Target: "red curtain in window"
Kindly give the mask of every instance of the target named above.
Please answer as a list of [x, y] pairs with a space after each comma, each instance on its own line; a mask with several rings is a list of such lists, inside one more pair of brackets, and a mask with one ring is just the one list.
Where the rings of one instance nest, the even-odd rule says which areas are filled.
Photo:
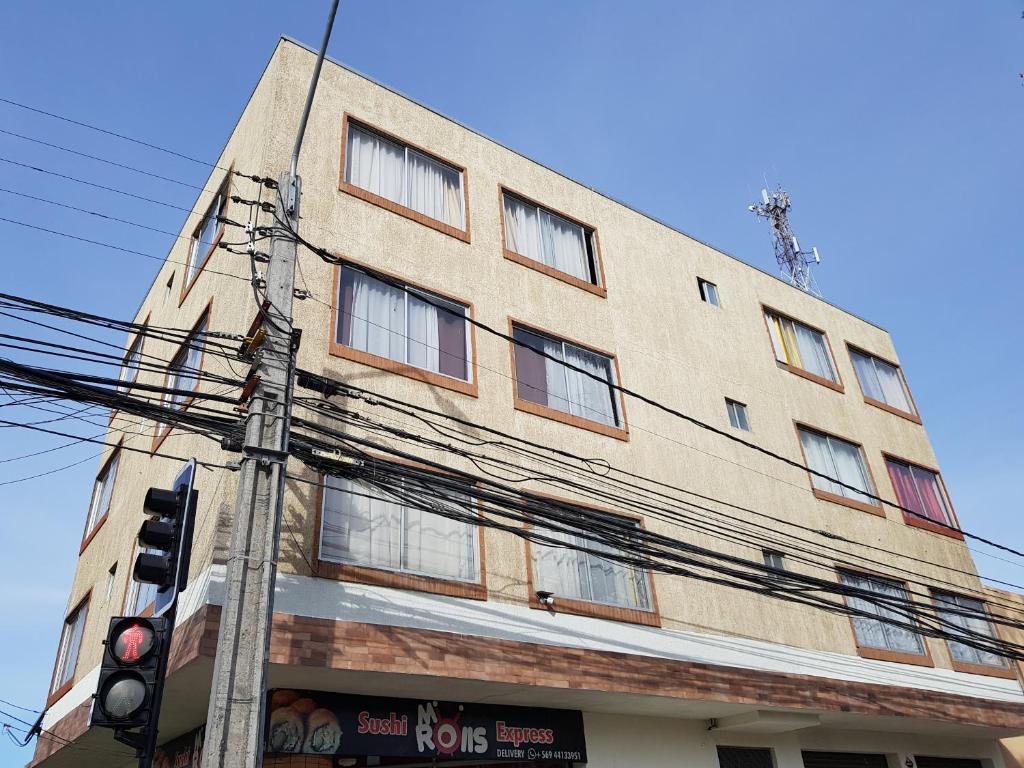
[[467, 323], [465, 319], [452, 313], [439, 309], [437, 313], [439, 357], [439, 369], [442, 374], [469, 381], [466, 356], [467, 345], [466, 341]]
[[351, 347], [351, 334], [354, 288], [350, 273], [345, 269], [341, 269], [339, 277], [341, 284], [336, 333], [336, 342]]
[[516, 376], [518, 398], [544, 405], [548, 404], [546, 381], [546, 374], [545, 359], [531, 348], [517, 344], [515, 348]]
[[946, 511], [946, 507], [938, 486], [938, 481], [934, 474], [925, 470], [915, 469], [908, 465], [890, 461], [887, 465], [900, 505], [940, 524], [950, 524]]
[[945, 505], [939, 487], [938, 478], [932, 473], [926, 470], [914, 469], [915, 483], [922, 500], [922, 513], [931, 520], [943, 524], [950, 524]]

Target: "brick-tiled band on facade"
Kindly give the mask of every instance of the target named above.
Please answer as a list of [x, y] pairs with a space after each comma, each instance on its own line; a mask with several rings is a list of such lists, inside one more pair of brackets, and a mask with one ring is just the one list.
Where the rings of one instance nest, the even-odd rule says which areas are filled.
[[[669, 697], [689, 700], [909, 718], [1024, 730], [1024, 705], [930, 691], [618, 653], [511, 641], [421, 629], [339, 621], [277, 613], [274, 618], [270, 662], [281, 665], [430, 676], [561, 689], [574, 689]], [[177, 643], [170, 662], [172, 672], [202, 656], [213, 657], [221, 612], [218, 606], [207, 605], [176, 629]], [[76, 739], [87, 730], [88, 705], [81, 705], [52, 729], [64, 739]], [[55, 751], [60, 744], [42, 739], [38, 743], [33, 765]]]

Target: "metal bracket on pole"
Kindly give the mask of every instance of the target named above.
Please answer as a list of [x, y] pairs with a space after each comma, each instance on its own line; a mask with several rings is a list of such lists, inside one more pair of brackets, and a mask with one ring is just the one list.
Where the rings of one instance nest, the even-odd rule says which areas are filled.
[[289, 456], [289, 452], [253, 445], [242, 445], [243, 461], [250, 460], [257, 460], [261, 466], [267, 466], [273, 463], [286, 465]]

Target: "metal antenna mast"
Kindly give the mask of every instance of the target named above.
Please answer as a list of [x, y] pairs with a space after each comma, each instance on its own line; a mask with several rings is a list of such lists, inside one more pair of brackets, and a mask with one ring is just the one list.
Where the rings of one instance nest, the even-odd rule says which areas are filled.
[[793, 285], [809, 293], [821, 296], [811, 273], [811, 265], [821, 262], [816, 246], [809, 251], [802, 251], [789, 223], [788, 215], [791, 205], [789, 194], [780, 188], [770, 194], [767, 189], [761, 189], [762, 201], [749, 206], [749, 210], [759, 217], [767, 219], [772, 226], [774, 251], [783, 277]]

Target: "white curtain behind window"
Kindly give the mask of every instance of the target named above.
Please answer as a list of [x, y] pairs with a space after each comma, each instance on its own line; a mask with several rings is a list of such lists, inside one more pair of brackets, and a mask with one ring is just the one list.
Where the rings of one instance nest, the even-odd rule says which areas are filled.
[[[838, 440], [830, 440], [829, 442], [836, 465], [837, 472], [836, 477], [844, 483], [866, 492], [873, 491], [860, 450], [857, 446]], [[845, 487], [841, 488], [842, 495], [864, 503], [872, 503], [870, 498], [863, 493]]]
[[577, 277], [582, 280], [590, 280], [587, 255], [583, 229], [578, 225], [545, 211], [541, 211], [541, 229], [544, 242], [545, 261], [549, 266]]
[[[838, 474], [829, 451], [827, 439], [825, 436], [801, 429], [800, 436], [809, 468], [830, 478], [836, 478]], [[820, 490], [838, 495], [843, 495], [843, 488], [828, 478], [812, 474], [812, 484]]]
[[[581, 565], [582, 554], [576, 550], [538, 544], [534, 549], [534, 557], [538, 577], [536, 586], [539, 590], [550, 591], [555, 595], [570, 599], [587, 600], [589, 596], [585, 589], [585, 580]], [[563, 533], [543, 529], [542, 533], [547, 537], [566, 542], [571, 541], [571, 537]]]
[[408, 191], [406, 205], [418, 212], [456, 228], [462, 229], [461, 183], [460, 174], [456, 171], [410, 149], [407, 153], [407, 187]]
[[[853, 617], [853, 623], [859, 643], [864, 646], [914, 654], [923, 654], [924, 650], [921, 637], [915, 632], [873, 619], [861, 617]], [[844, 572], [841, 576], [842, 583], [897, 600], [907, 601], [906, 591], [898, 584], [877, 579], [870, 579]], [[858, 597], [851, 596], [846, 599], [851, 607], [886, 618], [905, 623], [912, 623], [911, 619], [897, 611]]]
[[433, 305], [426, 303], [411, 292], [408, 296], [408, 363], [423, 369], [435, 372], [439, 371], [439, 353], [438, 312], [444, 312]]
[[[474, 539], [478, 529], [463, 522], [426, 511], [407, 507], [405, 511], [405, 540], [404, 567], [411, 571], [457, 580], [475, 580], [478, 576]], [[462, 499], [466, 507], [471, 503], [467, 496]], [[456, 511], [465, 512], [460, 504]]]
[[566, 374], [569, 373], [561, 362], [563, 355], [561, 342], [555, 341], [542, 336], [535, 337], [542, 342], [543, 352], [551, 357], [544, 358], [548, 406], [567, 413], [571, 413], [566, 380]]
[[901, 376], [898, 369], [881, 361], [875, 360], [875, 367], [882, 396], [879, 399], [891, 406], [908, 412], [912, 411]]
[[565, 344], [565, 359], [567, 363], [598, 377], [598, 381], [575, 370], [567, 369], [568, 393], [571, 414], [612, 426], [617, 424], [616, 414], [613, 405], [612, 392], [609, 386], [611, 379], [610, 364], [607, 359], [586, 350]]
[[401, 566], [401, 538], [402, 508], [398, 503], [380, 498], [371, 489], [352, 481], [329, 477], [326, 482], [321, 542], [321, 556], [325, 559], [364, 565], [397, 569]]
[[348, 127], [349, 135], [347, 153], [347, 179], [351, 184], [400, 204], [403, 204], [403, 187], [405, 156], [404, 148], [387, 141], [376, 135], [360, 129], [350, 123]]
[[119, 461], [119, 453], [115, 453], [102, 477], [96, 484], [86, 526], [86, 533], [91, 532], [96, 523], [109, 512], [113, 489], [116, 479]]
[[[634, 608], [649, 608], [645, 575], [627, 565], [588, 554], [590, 583], [593, 601]], [[589, 545], [592, 549], [613, 553], [615, 549], [603, 543], [594, 542]]]
[[[646, 610], [650, 608], [646, 575], [626, 565], [605, 559], [597, 555], [573, 549], [537, 544], [534, 548], [534, 559], [538, 589], [552, 592], [557, 597]], [[618, 550], [608, 545], [565, 533], [542, 529], [543, 535], [557, 540], [612, 554]]]
[[366, 275], [351, 272], [353, 283], [352, 315], [351, 319], [350, 344], [353, 348], [401, 362], [405, 362], [406, 339], [405, 292]]
[[822, 334], [798, 323], [794, 324], [798, 348], [805, 370], [828, 380], [835, 381], [835, 376], [826, 342]]
[[544, 261], [537, 207], [528, 205], [505, 193], [504, 198], [504, 210], [506, 246], [509, 250], [540, 262]]
[[[981, 602], [970, 598], [943, 594], [935, 594], [935, 601], [941, 619], [948, 624], [995, 639], [995, 635], [991, 624], [984, 618], [985, 610]], [[1001, 656], [951, 640], [947, 642], [953, 658], [960, 662], [998, 667], [1006, 667], [1006, 662]], [[979, 616], [975, 617], [949, 612], [948, 608], [977, 612]]]

